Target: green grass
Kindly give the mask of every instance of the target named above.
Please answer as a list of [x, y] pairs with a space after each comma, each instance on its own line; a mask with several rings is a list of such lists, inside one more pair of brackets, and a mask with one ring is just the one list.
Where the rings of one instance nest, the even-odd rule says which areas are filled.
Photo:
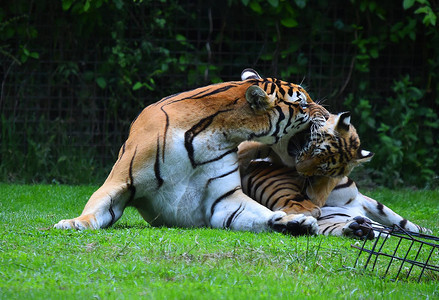
[[[439, 287], [437, 275], [418, 283], [414, 280], [394, 282], [375, 273], [357, 268], [352, 268], [358, 252], [349, 245], [360, 242], [351, 239], [319, 236], [294, 238], [275, 233], [258, 234], [208, 229], [152, 228], [147, 225], [134, 209], [128, 209], [118, 223], [110, 229], [82, 232], [47, 229], [62, 218], [69, 218], [77, 216], [96, 187], [84, 186], [79, 187], [42, 185], [28, 186], [0, 184], [0, 299], [63, 299], [67, 298], [86, 299], [129, 299], [143, 297], [150, 299], [207, 299], [286, 298], [341, 299], [345, 298], [364, 299], [439, 298]], [[434, 230], [434, 234], [438, 235], [439, 191], [393, 191], [380, 189], [369, 194], [408, 218]]]

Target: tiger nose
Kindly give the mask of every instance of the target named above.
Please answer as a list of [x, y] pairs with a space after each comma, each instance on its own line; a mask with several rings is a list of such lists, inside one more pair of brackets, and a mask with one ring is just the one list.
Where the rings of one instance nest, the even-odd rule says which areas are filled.
[[330, 114], [327, 110], [326, 113], [324, 115], [325, 120], [327, 121], [329, 119], [330, 115]]

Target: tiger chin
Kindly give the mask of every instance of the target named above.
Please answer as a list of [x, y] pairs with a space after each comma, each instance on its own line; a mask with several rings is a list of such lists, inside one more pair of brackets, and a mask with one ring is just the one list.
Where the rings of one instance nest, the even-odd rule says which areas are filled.
[[127, 206], [134, 206], [146, 221], [153, 226], [207, 227], [258, 232], [275, 230], [288, 233], [294, 229], [298, 222], [290, 222], [290, 218], [284, 211], [272, 211], [243, 193], [238, 166], [237, 146], [243, 141], [252, 140], [270, 146], [290, 138], [310, 124], [324, 125], [328, 112], [313, 101], [302, 87], [274, 78], [261, 78], [253, 69], [245, 69], [240, 76], [242, 81], [228, 82], [211, 85], [169, 96], [145, 108], [131, 125], [128, 138], [121, 148], [117, 159], [106, 181], [89, 199], [80, 216], [58, 222], [54, 227], [61, 229], [98, 229], [113, 225], [122, 215]]

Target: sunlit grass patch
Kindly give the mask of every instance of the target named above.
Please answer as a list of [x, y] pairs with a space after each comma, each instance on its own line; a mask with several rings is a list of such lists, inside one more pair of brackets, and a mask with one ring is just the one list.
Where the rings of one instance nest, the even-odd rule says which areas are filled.
[[[0, 185], [0, 298], [118, 298], [148, 297], [153, 299], [200, 298], [230, 299], [287, 297], [338, 298], [394, 298], [439, 297], [437, 277], [419, 284], [413, 281], [393, 282], [373, 272], [353, 267], [358, 252], [350, 246], [362, 242], [345, 238], [318, 236], [296, 238], [275, 233], [254, 233], [212, 229], [153, 228], [146, 224], [134, 209], [127, 209], [120, 221], [110, 228], [102, 230], [66, 231], [50, 229], [60, 219], [77, 216], [96, 187], [92, 186], [52, 186]], [[434, 234], [438, 235], [439, 226], [437, 222], [439, 191], [403, 191], [377, 190], [369, 194], [409, 219], [434, 230]]]

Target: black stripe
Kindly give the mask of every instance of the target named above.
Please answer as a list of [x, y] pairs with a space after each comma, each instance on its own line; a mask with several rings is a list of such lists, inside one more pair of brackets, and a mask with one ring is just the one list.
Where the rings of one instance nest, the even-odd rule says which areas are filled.
[[278, 89], [282, 97], [284, 97], [286, 92], [285, 91], [282, 87], [283, 86], [278, 86], [279, 89]]
[[232, 222], [238, 218], [241, 213], [245, 210], [245, 207], [243, 207], [235, 216], [234, 220], [232, 220]]
[[329, 234], [332, 234], [335, 229], [337, 229], [338, 225], [342, 223], [337, 223], [332, 226], [333, 228], [330, 230]]
[[404, 220], [401, 220], [399, 225], [401, 228], [405, 228], [405, 227], [407, 224], [408, 220], [406, 219], [402, 219]]
[[225, 223], [224, 229], [225, 228], [230, 228], [230, 226], [232, 222], [233, 219], [240, 209], [241, 209], [242, 205], [241, 203], [237, 210], [234, 211], [229, 217]]
[[384, 205], [377, 201], [377, 208], [380, 214], [385, 216], [386, 215], [383, 209], [384, 207]]
[[126, 143], [125, 142], [122, 146], [122, 151], [116, 163], [120, 161], [125, 152], [126, 147]]
[[330, 230], [331, 234], [333, 230], [337, 228], [335, 227], [340, 223], [336, 223], [334, 224], [333, 224], [325, 228], [322, 232], [324, 234], [325, 234], [327, 230], [331, 228], [331, 232]]
[[264, 84], [263, 89], [265, 91], [269, 90], [268, 89], [269, 80], [268, 82], [267, 80]]
[[161, 178], [160, 163], [160, 151], [159, 134], [157, 137], [157, 143], [156, 156], [154, 166], [154, 170], [155, 176], [157, 180], [158, 186], [157, 188], [160, 188], [162, 185], [164, 181], [162, 177]]
[[270, 95], [274, 93], [275, 91], [276, 85], [275, 84], [271, 84], [271, 89], [269, 93], [267, 94], [271, 94]]
[[323, 220], [325, 220], [333, 218], [339, 216], [343, 217], [347, 217], [349, 218], [352, 216], [345, 214], [339, 213], [336, 213], [332, 214], [326, 216], [320, 217], [319, 216], [318, 221]]
[[[163, 140], [162, 160], [164, 163], [165, 158], [165, 154], [166, 144], [167, 134], [169, 126], [169, 116], [165, 110], [163, 105], [160, 109], [165, 115], [165, 126]], [[157, 144], [159, 142], [158, 138], [157, 140]]]
[[214, 201], [211, 207], [211, 218], [213, 214], [216, 206], [218, 203], [228, 197], [234, 193], [238, 190], [242, 188], [239, 187], [237, 187], [230, 191], [229, 191], [218, 198]]
[[238, 148], [236, 147], [234, 148], [229, 150], [225, 152], [219, 156], [214, 158], [213, 159], [198, 163], [197, 162], [197, 166], [207, 164], [212, 162], [217, 161], [232, 153], [236, 153], [238, 150]]
[[113, 223], [114, 225], [115, 219], [115, 215], [114, 211], [112, 207], [113, 203], [113, 198], [110, 197], [110, 203], [109, 212], [111, 216], [111, 220], [109, 225], [110, 227]]
[[[267, 169], [260, 169], [257, 174], [252, 173], [253, 177], [252, 179], [257, 176], [259, 176], [253, 181], [253, 185], [251, 189], [253, 197], [254, 195], [255, 197], [258, 192], [259, 188], [262, 184], [266, 184], [260, 194], [262, 196], [267, 188], [271, 187], [272, 183], [272, 182], [268, 183], [266, 177], [274, 177], [277, 182], [276, 177], [286, 175], [290, 173], [291, 171], [289, 170], [281, 173], [277, 173], [275, 172], [279, 170]], [[249, 187], [252, 185], [248, 185]], [[257, 184], [255, 183], [258, 182]]]
[[288, 91], [288, 95], [291, 97], [292, 97], [294, 92], [294, 88], [292, 87], [290, 87]]
[[279, 196], [274, 200], [271, 202], [269, 206], [266, 207], [273, 211], [275, 205], [282, 199], [286, 197], [290, 197], [290, 196], [289, 192], [288, 194], [284, 194]]
[[[211, 115], [202, 119], [192, 127], [192, 128], [185, 132], [185, 140], [184, 144], [186, 149], [193, 168], [194, 168], [201, 164], [207, 163], [208, 162], [200, 163], [195, 162], [194, 156], [194, 152], [193, 141], [196, 136], [204, 130], [210, 126], [216, 116], [221, 113], [231, 111], [231, 109], [226, 110], [218, 111]], [[234, 149], [228, 151], [219, 158], [210, 160], [209, 162], [217, 160], [234, 151]]]
[[155, 103], [151, 104], [153, 105], [157, 105], [161, 103], [166, 101], [167, 100], [178, 96], [183, 93], [186, 93], [191, 91], [193, 90], [189, 90], [187, 91], [181, 92], [167, 96], [161, 99]]
[[[174, 103], [186, 100], [193, 99], [194, 96], [197, 96], [205, 92], [209, 89], [209, 85], [207, 88], [208, 89], [204, 89], [197, 93], [186, 97], [184, 98], [174, 100], [170, 102], [164, 104], [164, 106]], [[168, 96], [153, 104], [151, 105], [157, 105], [171, 99], [184, 93], [188, 93], [196, 90], [197, 89], [192, 89], [194, 90], [191, 90], [179, 93], [169, 96]]]
[[352, 185], [353, 181], [353, 179], [352, 181], [349, 177], [347, 181], [347, 182], [343, 184], [340, 184], [333, 188], [335, 189], [332, 190], [336, 190], [349, 187]]
[[200, 95], [196, 97], [190, 97], [193, 99], [198, 99], [211, 96], [228, 90], [234, 87], [237, 87], [234, 85], [229, 85], [219, 88], [216, 89], [206, 94]]
[[216, 177], [210, 178], [207, 182], [206, 187], [213, 181], [217, 179], [225, 177], [236, 172], [239, 168], [240, 167], [236, 167], [236, 168], [224, 174], [220, 175]]
[[291, 195], [291, 189], [295, 192], [299, 191], [300, 193], [300, 189], [294, 190], [296, 189], [289, 187], [285, 185], [289, 183], [292, 185], [296, 188], [298, 188], [298, 187], [295, 183], [289, 182], [291, 178], [284, 178], [286, 179], [276, 181], [274, 186], [269, 186], [267, 185], [263, 190], [261, 194], [261, 195], [265, 194], [265, 192], [268, 187], [272, 187], [272, 191], [271, 192], [268, 196], [266, 201], [265, 206], [268, 206], [268, 204], [271, 198], [272, 198], [278, 193], [284, 190], [287, 190], [288, 195]]
[[[228, 90], [228, 89], [241, 85], [250, 83], [253, 84], [260, 82], [259, 78], [256, 80], [250, 80], [238, 82], [229, 82], [229, 84], [228, 85], [221, 88], [218, 88], [214, 91], [206, 94], [202, 94], [208, 91], [216, 85], [212, 85], [198, 88], [182, 92], [168, 96], [164, 98], [163, 98], [157, 102], [150, 105], [157, 105], [167, 101], [167, 100], [171, 100], [163, 105], [168, 105], [174, 103], [186, 100], [194, 99], [198, 99]], [[190, 93], [199, 89], [203, 89], [202, 90], [194, 94], [192, 94], [184, 98], [173, 100], [171, 99], [186, 93]]]
[[304, 196], [301, 194], [297, 194], [292, 198], [288, 198], [284, 201], [283, 208], [287, 208], [285, 207], [291, 208], [297, 205], [298, 206], [304, 206], [300, 203], [303, 202], [305, 200]]
[[288, 106], [289, 113], [288, 120], [288, 121], [284, 129], [284, 134], [287, 134], [287, 132], [292, 123], [292, 121], [295, 115], [295, 112], [293, 108], [291, 107], [293, 106]]
[[132, 173], [134, 159], [136, 155], [137, 149], [137, 145], [130, 163], [129, 170], [129, 178], [130, 182], [128, 184], [127, 182], [128, 189], [130, 192], [130, 196], [128, 202], [127, 200], [127, 205], [134, 199], [136, 191], [136, 187], [134, 186], [133, 171]]
[[355, 198], [351, 198], [343, 205], [347, 205], [351, 203]]
[[282, 107], [276, 106], [275, 109], [279, 114], [278, 119], [276, 124], [276, 128], [272, 135], [273, 136], [277, 138], [280, 131], [280, 124], [285, 118], [285, 116], [281, 108]]
[[248, 179], [247, 177], [246, 192], [247, 194], [252, 195], [252, 191], [254, 190], [253, 181], [254, 178], [255, 180], [255, 182], [260, 178], [255, 178], [257, 176], [261, 173], [264, 172], [264, 173], [263, 177], [265, 174], [270, 172], [267, 168], [266, 170], [263, 166], [266, 164], [252, 164], [251, 167], [253, 167], [253, 165], [256, 165], [256, 168], [255, 168], [250, 171], [249, 169]]

